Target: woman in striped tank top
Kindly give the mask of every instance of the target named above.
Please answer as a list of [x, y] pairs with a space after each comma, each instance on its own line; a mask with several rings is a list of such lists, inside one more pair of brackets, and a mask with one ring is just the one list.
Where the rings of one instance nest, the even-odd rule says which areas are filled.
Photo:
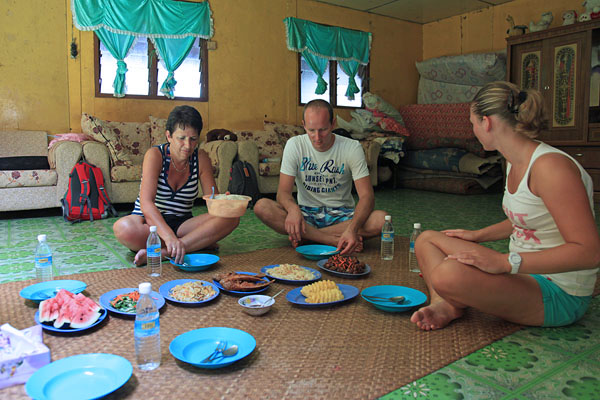
[[132, 213], [116, 221], [113, 228], [117, 240], [130, 249], [137, 252], [133, 262], [137, 265], [146, 264], [146, 241], [149, 234], [149, 227], [155, 224], [163, 246], [163, 254], [173, 257], [179, 264], [187, 252], [216, 247], [218, 241], [232, 232], [239, 225], [239, 218], [224, 218], [203, 214], [195, 217], [191, 216], [193, 204], [198, 195], [198, 182], [202, 185], [203, 193], [209, 193], [216, 185], [212, 171], [211, 161], [205, 151], [198, 149], [199, 137], [203, 124], [201, 116], [195, 108], [186, 105], [174, 107], [167, 120], [166, 129], [167, 143], [150, 148], [145, 154], [142, 169], [142, 177], [139, 195]]

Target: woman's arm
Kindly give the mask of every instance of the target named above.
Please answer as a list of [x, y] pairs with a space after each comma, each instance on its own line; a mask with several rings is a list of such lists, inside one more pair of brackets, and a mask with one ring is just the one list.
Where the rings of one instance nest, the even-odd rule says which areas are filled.
[[442, 231], [448, 236], [459, 238], [465, 240], [479, 243], [500, 240], [508, 238], [512, 232], [513, 228], [512, 223], [508, 218], [499, 223], [477, 230], [451, 229]]
[[212, 189], [214, 186], [215, 193], [219, 193], [214, 176], [212, 170], [212, 164], [210, 159], [207, 153], [203, 149], [198, 149], [198, 166], [199, 182], [202, 188], [203, 195], [212, 194]]

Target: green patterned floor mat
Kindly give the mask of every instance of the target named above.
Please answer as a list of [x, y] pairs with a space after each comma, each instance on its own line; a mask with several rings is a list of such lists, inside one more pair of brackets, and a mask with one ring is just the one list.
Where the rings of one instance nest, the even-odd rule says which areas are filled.
[[[386, 395], [385, 399], [599, 399], [600, 394], [600, 299], [594, 298], [586, 315], [580, 322], [566, 328], [527, 328], [483, 348], [431, 374], [404, 386]], [[71, 224], [64, 222], [57, 210], [49, 210], [45, 217], [11, 219], [10, 213], [0, 214], [0, 283], [34, 278], [33, 257], [38, 233], [46, 233], [61, 274], [66, 274], [132, 267], [134, 254], [116, 241], [112, 232], [113, 219]], [[377, 189], [375, 208], [391, 213], [396, 235], [409, 237], [414, 222], [420, 222], [424, 229], [438, 230], [452, 228], [475, 229], [498, 222], [505, 218], [501, 208], [501, 193], [465, 196], [403, 189]], [[241, 218], [239, 227], [220, 243], [219, 256], [288, 245], [287, 238], [274, 232], [261, 223], [250, 210]], [[485, 244], [499, 251], [507, 252], [507, 240]], [[194, 207], [194, 214], [206, 213], [206, 206]], [[596, 206], [596, 221], [600, 228], [600, 207]]]

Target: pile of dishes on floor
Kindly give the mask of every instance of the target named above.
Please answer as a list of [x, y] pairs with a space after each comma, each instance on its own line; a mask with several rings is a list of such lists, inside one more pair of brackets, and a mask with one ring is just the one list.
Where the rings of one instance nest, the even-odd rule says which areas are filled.
[[[168, 302], [174, 305], [197, 306], [214, 301], [222, 292], [236, 296], [244, 295], [237, 301], [243, 311], [254, 316], [266, 315], [275, 303], [274, 296], [260, 295], [276, 281], [299, 286], [286, 292], [287, 301], [299, 307], [324, 308], [347, 302], [359, 295], [378, 309], [389, 312], [404, 312], [424, 303], [427, 295], [412, 288], [394, 285], [382, 285], [367, 287], [361, 291], [353, 285], [337, 283], [331, 279], [322, 279], [322, 271], [334, 277], [365, 279], [370, 273], [372, 268], [355, 257], [339, 255], [335, 247], [320, 245], [298, 246], [297, 251], [309, 260], [318, 260], [317, 265], [321, 271], [296, 264], [276, 264], [262, 267], [260, 272], [236, 271], [215, 274], [211, 282], [197, 279], [179, 279], [166, 282], [149, 294], [159, 310]], [[136, 316], [136, 302], [141, 298], [137, 288], [118, 288], [102, 294], [97, 302], [81, 293], [87, 288], [86, 283], [78, 280], [53, 280], [28, 286], [20, 292], [21, 297], [40, 304], [33, 318], [44, 330], [69, 334], [75, 334], [100, 326], [109, 312], [125, 316]], [[68, 390], [76, 398], [96, 398], [111, 393], [126, 383], [133, 373], [133, 367], [127, 359], [114, 354], [96, 353], [71, 356], [50, 363], [37, 370], [28, 380], [25, 387], [27, 394], [34, 398], [58, 398]], [[169, 351], [174, 358], [199, 368], [213, 369], [226, 367], [250, 355], [257, 346], [256, 338], [244, 331], [227, 327], [207, 327], [186, 332], [174, 338], [169, 345]], [[183, 271], [192, 272], [206, 270], [219, 261], [219, 257], [211, 254], [187, 254], [182, 264], [170, 262]]]

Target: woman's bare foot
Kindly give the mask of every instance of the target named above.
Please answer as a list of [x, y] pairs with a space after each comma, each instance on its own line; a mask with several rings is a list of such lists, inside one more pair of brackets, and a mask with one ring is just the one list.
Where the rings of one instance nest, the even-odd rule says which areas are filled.
[[455, 307], [444, 300], [440, 300], [440, 301], [433, 303], [428, 306], [421, 308], [412, 315], [410, 321], [416, 324], [420, 329], [428, 331], [431, 330], [441, 329], [447, 326], [453, 320], [461, 317], [464, 313], [463, 309]]
[[146, 249], [144, 248], [142, 249], [140, 249], [136, 254], [134, 258], [134, 264], [137, 266], [141, 266], [147, 263], [147, 256]]

